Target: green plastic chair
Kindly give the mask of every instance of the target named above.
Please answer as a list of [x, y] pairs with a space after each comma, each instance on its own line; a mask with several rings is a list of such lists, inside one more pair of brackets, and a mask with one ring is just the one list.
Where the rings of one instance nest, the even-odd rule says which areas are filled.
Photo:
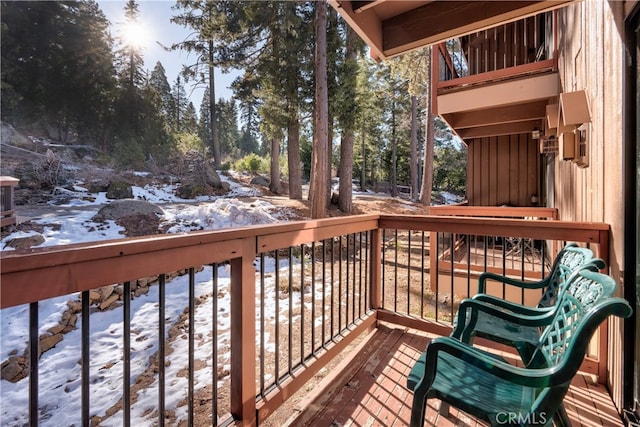
[[603, 269], [607, 265], [600, 259], [594, 258], [591, 250], [570, 244], [564, 247], [556, 258], [549, 275], [539, 282], [524, 282], [491, 273], [484, 273], [479, 280], [479, 291], [484, 292], [487, 278], [498, 280], [511, 285], [532, 289], [544, 288], [544, 292], [536, 307], [532, 307], [507, 301], [481, 292], [470, 299], [463, 300], [459, 306], [451, 336], [468, 343], [476, 336], [481, 337], [515, 347], [520, 350], [536, 343], [542, 330], [552, 321], [558, 295], [570, 281], [570, 277], [580, 270], [585, 269], [596, 271]]
[[581, 270], [573, 281], [576, 285], [575, 296], [568, 292], [561, 294], [553, 320], [544, 330], [529, 358], [536, 361], [535, 367], [516, 367], [498, 356], [479, 349], [452, 337], [439, 337], [432, 340], [413, 367], [407, 379], [407, 387], [414, 392], [410, 425], [414, 427], [423, 426], [427, 399], [436, 398], [494, 426], [505, 425], [513, 426], [550, 425], [555, 417], [560, 422], [569, 422], [561, 403], [585, 356], [590, 339], [598, 327], [608, 316], [613, 315], [625, 318], [631, 316], [632, 310], [626, 299], [611, 297], [617, 285], [611, 277], [593, 271]]

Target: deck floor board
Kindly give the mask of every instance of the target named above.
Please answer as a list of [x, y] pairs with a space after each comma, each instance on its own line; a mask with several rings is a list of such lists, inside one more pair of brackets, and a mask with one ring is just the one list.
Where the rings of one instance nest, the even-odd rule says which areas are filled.
[[[361, 366], [351, 367], [352, 375], [347, 376], [336, 374], [336, 381], [327, 378], [321, 390], [314, 390], [316, 397], [311, 396], [303, 407], [288, 421], [287, 426], [339, 427], [346, 426], [368, 427], [373, 426], [407, 426], [410, 418], [412, 392], [406, 388], [406, 377], [412, 366], [434, 335], [423, 332], [386, 324], [378, 327], [369, 341], [374, 348], [367, 348], [367, 358], [355, 358]], [[565, 398], [565, 406], [573, 427], [622, 426], [612, 401], [604, 386], [595, 383], [589, 374], [578, 374]], [[440, 400], [430, 399], [427, 403], [425, 425], [442, 427], [467, 426], [484, 426], [488, 424], [452, 407], [447, 417], [439, 413]]]

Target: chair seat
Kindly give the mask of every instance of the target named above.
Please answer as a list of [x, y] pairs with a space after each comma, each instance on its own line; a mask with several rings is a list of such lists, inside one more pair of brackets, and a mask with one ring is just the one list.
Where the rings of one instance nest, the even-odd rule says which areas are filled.
[[475, 336], [486, 338], [501, 343], [518, 347], [523, 343], [529, 344], [534, 346], [539, 342], [541, 331], [539, 327], [523, 325], [504, 319], [499, 318], [482, 312], [477, 313], [477, 320], [473, 332]]
[[[437, 361], [437, 367], [436, 376], [429, 392], [429, 397], [438, 398], [474, 416], [488, 421], [492, 424], [500, 424], [500, 417], [507, 413], [518, 414], [528, 414], [540, 390], [533, 387], [521, 386], [481, 370], [472, 365], [445, 352], [440, 352]], [[407, 382], [408, 387], [413, 390], [424, 374], [426, 353], [423, 353], [410, 372]], [[499, 360], [504, 359], [490, 353], [486, 353]]]

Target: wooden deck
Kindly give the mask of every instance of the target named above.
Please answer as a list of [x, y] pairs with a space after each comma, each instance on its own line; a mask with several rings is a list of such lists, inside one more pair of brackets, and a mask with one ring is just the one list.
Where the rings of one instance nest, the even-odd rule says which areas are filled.
[[[380, 326], [334, 369], [335, 374], [326, 378], [304, 399], [297, 404], [296, 412], [285, 425], [289, 426], [339, 427], [346, 426], [407, 426], [410, 418], [412, 394], [406, 387], [406, 377], [414, 362], [434, 335], [387, 324]], [[594, 383], [590, 376], [579, 374], [575, 379], [565, 399], [565, 406], [573, 426], [623, 426], [605, 386]], [[438, 414], [440, 400], [430, 399], [427, 404], [426, 426], [484, 426], [488, 424], [451, 407], [448, 418]]]

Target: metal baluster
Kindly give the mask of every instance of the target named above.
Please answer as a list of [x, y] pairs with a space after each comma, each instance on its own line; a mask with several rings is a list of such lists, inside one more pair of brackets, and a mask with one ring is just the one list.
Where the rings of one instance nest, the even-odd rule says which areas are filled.
[[39, 383], [39, 374], [38, 370], [39, 366], [39, 321], [38, 302], [34, 302], [29, 304], [29, 393], [29, 422], [30, 426], [37, 426], [39, 419], [38, 407]]
[[[212, 279], [213, 283], [212, 296], [212, 365], [212, 419], [213, 425], [218, 425], [218, 389], [217, 384], [218, 380], [217, 373], [218, 351], [218, 322], [217, 318], [218, 308], [218, 264], [214, 263], [212, 266]], [[264, 370], [263, 359], [263, 345], [261, 345], [261, 372], [261, 390], [264, 389], [263, 375]], [[264, 306], [264, 293], [261, 291], [261, 305]], [[261, 341], [263, 344], [263, 327], [261, 330]], [[261, 322], [263, 322], [263, 311], [261, 314]]]
[[165, 373], [165, 358], [166, 344], [165, 340], [166, 328], [166, 306], [165, 302], [166, 284], [166, 278], [165, 274], [160, 274], [158, 277], [158, 289], [159, 293], [158, 298], [159, 309], [158, 328], [158, 381], [159, 385], [158, 400], [158, 425], [161, 427], [165, 426], [165, 388], [166, 382]]
[[265, 270], [264, 253], [260, 253], [260, 291], [261, 295], [260, 304], [260, 395], [264, 397], [265, 387], [265, 365], [264, 361], [265, 357], [265, 353], [264, 349], [265, 345], [264, 339], [265, 333]]
[[124, 290], [123, 297], [123, 322], [124, 320], [123, 341], [124, 346], [123, 353], [123, 406], [124, 426], [129, 427], [130, 425], [130, 372], [131, 351], [130, 340], [130, 313], [131, 291], [131, 286], [130, 282], [125, 282], [123, 286]]
[[195, 272], [193, 267], [189, 269], [189, 320], [188, 343], [189, 354], [188, 367], [188, 426], [194, 426], [194, 416], [193, 412], [194, 406], [194, 376], [195, 364], [194, 359], [195, 347], [194, 343], [195, 321]]
[[90, 338], [89, 310], [90, 304], [89, 291], [83, 291], [81, 294], [82, 305], [81, 318], [82, 323], [81, 334], [81, 343], [82, 347], [81, 354], [81, 373], [82, 379], [81, 398], [82, 402], [81, 405], [82, 425], [85, 427], [90, 427], [90, 403], [89, 399], [90, 395], [90, 346], [89, 348]]
[[280, 334], [279, 315], [280, 311], [279, 306], [279, 288], [280, 278], [279, 273], [280, 269], [279, 262], [279, 251], [277, 248], [274, 253], [275, 253], [275, 323], [275, 354], [274, 371], [275, 384], [278, 385], [280, 384], [279, 367], [280, 363], [279, 359], [280, 353]]

